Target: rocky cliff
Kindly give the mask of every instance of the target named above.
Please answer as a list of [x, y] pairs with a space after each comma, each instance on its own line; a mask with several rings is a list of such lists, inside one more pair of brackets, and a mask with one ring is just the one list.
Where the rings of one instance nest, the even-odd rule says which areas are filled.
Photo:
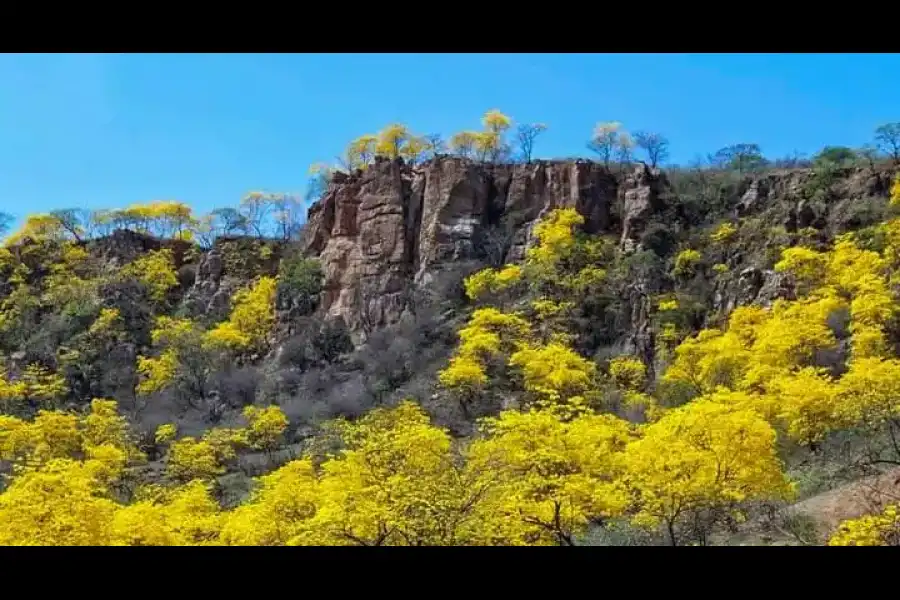
[[404, 314], [411, 289], [430, 286], [444, 272], [462, 272], [483, 264], [518, 260], [527, 246], [532, 224], [548, 211], [558, 207], [575, 207], [584, 217], [587, 232], [619, 234], [623, 245], [634, 241], [651, 215], [662, 215], [669, 211], [676, 222], [677, 214], [668, 203], [671, 191], [663, 173], [641, 166], [629, 172], [615, 172], [589, 161], [559, 161], [512, 165], [490, 165], [445, 156], [418, 167], [410, 167], [399, 161], [380, 161], [366, 171], [336, 178], [321, 200], [311, 208], [302, 244], [306, 252], [320, 257], [325, 275], [325, 290], [321, 305], [325, 315], [342, 318], [359, 340], [373, 330], [396, 321]]
[[[84, 242], [95, 259], [84, 268], [97, 286], [67, 292], [71, 304], [34, 290], [46, 290], [56, 246], [28, 242], [8, 259], [22, 262], [26, 285], [0, 280], [0, 294], [9, 315], [0, 348], [14, 370], [33, 362], [58, 367], [61, 349], [92, 357], [65, 373], [73, 398], [112, 397], [135, 403], [136, 357], [154, 353], [150, 332], [157, 313], [193, 317], [206, 329], [227, 318], [233, 294], [260, 275], [282, 273], [293, 265], [319, 266], [297, 259], [299, 254], [317, 257], [324, 276], [321, 294], [316, 273], [310, 286], [279, 285], [272, 354], [247, 356], [219, 371], [199, 370], [205, 392], [203, 420], [224, 402], [239, 407], [249, 398], [276, 399], [291, 416], [356, 413], [396, 396], [429, 397], [471, 308], [462, 298], [461, 278], [479, 268], [522, 259], [536, 221], [555, 207], [575, 207], [585, 218], [584, 230], [608, 238], [618, 250], [608, 254], [605, 284], [580, 301], [568, 324], [576, 351], [599, 362], [621, 353], [639, 355], [651, 369], [662, 366], [666, 353], [657, 351], [664, 326], [657, 313], [661, 298], [678, 300], [674, 319], [680, 336], [718, 322], [739, 304], [766, 304], [792, 293], [793, 284], [772, 269], [784, 247], [799, 244], [823, 246], [844, 230], [863, 230], [890, 217], [889, 188], [896, 169], [887, 165], [781, 170], [750, 174], [704, 169], [660, 171], [641, 165], [625, 169], [579, 160], [497, 165], [444, 156], [416, 166], [382, 159], [363, 172], [337, 176], [311, 210], [300, 244], [245, 237], [219, 237], [210, 249], [121, 230]], [[151, 301], [144, 285], [112, 275], [135, 258], [162, 247], [172, 250], [179, 279], [163, 302]], [[100, 307], [117, 309], [124, 323], [121, 339], [98, 342], [83, 332]], [[674, 267], [679, 252], [690, 247], [702, 257], [690, 274], [679, 274]], [[734, 237], [722, 242], [711, 235], [724, 222], [734, 223]], [[169, 394], [175, 405], [190, 390]], [[154, 399], [154, 409], [164, 414], [166, 404]]]
[[[648, 247], [648, 229], [661, 228], [678, 244], [695, 228], [721, 220], [756, 219], [768, 228], [763, 237], [777, 230], [790, 237], [811, 228], [826, 237], [873, 223], [883, 214], [893, 172], [892, 168], [855, 168], [823, 172], [812, 169], [781, 170], [734, 177], [729, 185], [721, 185], [710, 193], [709, 207], [692, 216], [687, 209], [691, 200], [662, 172], [642, 164], [625, 171], [582, 160], [506, 165], [485, 164], [452, 157], [441, 157], [414, 168], [399, 161], [379, 161], [364, 172], [337, 176], [322, 198], [311, 207], [302, 243], [305, 253], [319, 257], [325, 273], [325, 290], [320, 307], [328, 318], [342, 317], [359, 342], [374, 330], [398, 320], [406, 310], [411, 290], [428, 288], [445, 272], [462, 273], [480, 266], [519, 260], [528, 244], [532, 224], [546, 212], [558, 207], [575, 207], [585, 218], [586, 232], [616, 236], [625, 254]], [[783, 283], [757, 250], [774, 239], [760, 239], [734, 249], [728, 261], [737, 272], [719, 283], [712, 302], [716, 310], [730, 311], [735, 305], [759, 300], [764, 303], [786, 293]], [[634, 325], [646, 322], [641, 291], [647, 282], [635, 281]]]
[[[249, 238], [223, 238], [199, 257], [188, 257], [181, 268], [183, 308], [211, 323], [226, 317], [232, 293], [257, 275], [276, 273], [286, 252], [318, 257], [324, 274], [323, 291], [314, 306], [279, 290], [274, 365], [302, 353], [301, 365], [326, 364], [350, 342], [368, 358], [360, 359], [368, 365], [391, 363], [370, 387], [402, 395], [404, 382], [429, 388], [455, 341], [454, 331], [466, 317], [459, 284], [464, 276], [479, 268], [522, 259], [534, 222], [555, 207], [575, 207], [585, 218], [585, 231], [611, 238], [618, 247], [605, 291], [578, 317], [576, 348], [584, 355], [599, 358], [625, 353], [641, 356], [653, 372], [660, 367], [654, 299], [665, 295], [678, 297], [680, 330], [689, 331], [716, 323], [737, 306], [754, 303], [765, 305], [792, 294], [793, 284], [773, 268], [783, 247], [798, 244], [825, 244], [844, 231], [862, 229], [886, 219], [893, 168], [798, 169], [746, 174], [693, 170], [658, 171], [642, 165], [626, 170], [581, 160], [496, 165], [445, 156], [417, 166], [382, 159], [363, 172], [336, 176], [320, 200], [311, 207], [299, 247]], [[699, 249], [704, 259], [694, 275], [682, 278], [673, 274], [674, 257], [683, 248]], [[737, 234], [729, 243], [712, 243], [710, 233], [725, 221], [736, 224]], [[431, 304], [426, 317], [418, 307]], [[321, 390], [338, 389], [332, 381]]]

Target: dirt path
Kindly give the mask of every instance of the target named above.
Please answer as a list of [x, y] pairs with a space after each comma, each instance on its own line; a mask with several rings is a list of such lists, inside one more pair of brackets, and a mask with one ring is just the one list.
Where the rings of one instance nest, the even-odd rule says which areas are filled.
[[894, 468], [880, 475], [864, 478], [810, 498], [791, 506], [787, 511], [792, 514], [808, 516], [814, 520], [822, 536], [827, 537], [842, 521], [875, 512], [879, 512], [888, 504], [900, 501], [900, 468]]

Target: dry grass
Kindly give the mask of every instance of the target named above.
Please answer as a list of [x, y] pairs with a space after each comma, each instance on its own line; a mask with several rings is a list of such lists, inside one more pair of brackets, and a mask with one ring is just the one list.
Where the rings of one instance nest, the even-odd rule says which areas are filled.
[[895, 468], [881, 474], [864, 478], [817, 495], [800, 502], [788, 508], [786, 513], [796, 516], [801, 515], [811, 518], [815, 523], [821, 535], [826, 537], [835, 530], [842, 521], [875, 512], [880, 512], [887, 504], [900, 501], [900, 468]]

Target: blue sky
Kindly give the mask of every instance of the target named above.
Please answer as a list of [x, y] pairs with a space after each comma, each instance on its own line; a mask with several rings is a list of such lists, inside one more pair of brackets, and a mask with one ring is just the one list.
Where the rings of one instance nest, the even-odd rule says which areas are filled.
[[681, 163], [735, 142], [756, 142], [768, 157], [814, 152], [825, 145], [858, 146], [870, 141], [875, 126], [900, 119], [900, 78], [900, 55], [573, 55], [569, 54], [247, 55], [207, 54], [29, 55], [1, 54], [0, 59], [0, 210], [21, 218], [24, 214], [66, 207], [101, 208], [159, 199], [181, 199], [201, 211], [235, 203], [249, 190], [303, 193], [310, 163], [333, 160], [349, 139], [399, 120], [420, 133], [448, 133], [478, 127], [481, 113], [496, 107], [521, 122], [543, 121], [550, 127], [535, 151], [542, 157], [585, 155], [584, 145], [597, 121], [618, 120], [627, 128], [663, 132], [671, 141], [672, 160]]

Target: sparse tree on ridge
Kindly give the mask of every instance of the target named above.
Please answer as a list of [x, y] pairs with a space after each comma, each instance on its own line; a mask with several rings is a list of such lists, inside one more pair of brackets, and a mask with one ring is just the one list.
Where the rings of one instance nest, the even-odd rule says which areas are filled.
[[190, 237], [192, 228], [196, 228], [197, 220], [190, 206], [182, 202], [174, 201], [162, 201], [151, 204], [152, 210], [157, 222], [157, 233], [163, 237], [174, 237], [178, 239], [186, 239]]
[[107, 209], [99, 209], [92, 212], [86, 226], [91, 236], [105, 236], [110, 234], [116, 226], [114, 219], [115, 211]]
[[593, 135], [587, 147], [592, 151], [599, 155], [603, 164], [608, 168], [615, 154], [622, 128], [622, 124], [618, 122], [602, 122], [597, 124], [594, 130]]
[[751, 143], [742, 143], [726, 147], [719, 150], [713, 157], [713, 163], [721, 168], [729, 168], [737, 170], [739, 174], [744, 174], [752, 171], [760, 167], [765, 164], [765, 160], [761, 152], [759, 145]]
[[272, 207], [268, 196], [261, 192], [250, 192], [241, 201], [240, 208], [241, 212], [246, 220], [249, 230], [260, 239], [264, 237], [264, 223], [265, 219]]
[[375, 149], [377, 155], [386, 157], [391, 159], [395, 159], [401, 156], [404, 146], [411, 137], [410, 131], [405, 125], [399, 124], [391, 124], [378, 133]]
[[900, 122], [885, 124], [878, 127], [875, 132], [875, 139], [878, 144], [892, 159], [896, 163], [900, 163]]
[[426, 151], [430, 156], [432, 158], [442, 153], [446, 152], [446, 145], [441, 134], [429, 134], [423, 137], [426, 143]]
[[90, 213], [83, 209], [61, 209], [52, 211], [50, 214], [59, 221], [60, 226], [68, 232], [77, 241], [81, 241], [86, 234], [86, 230], [84, 224], [90, 219]]
[[310, 177], [307, 184], [306, 199], [307, 203], [311, 203], [320, 199], [327, 189], [336, 170], [336, 168], [327, 165], [323, 163], [316, 163], [311, 165], [308, 172]]
[[633, 160], [633, 150], [635, 146], [635, 142], [629, 133], [623, 131], [620, 133], [616, 142], [615, 155], [618, 162], [624, 167], [630, 164]]
[[349, 145], [346, 152], [348, 165], [352, 170], [356, 168], [365, 168], [375, 157], [379, 141], [377, 137], [370, 134], [366, 134], [352, 141]]
[[464, 158], [470, 158], [475, 148], [479, 133], [472, 131], [464, 131], [453, 135], [450, 140], [450, 148]]
[[668, 159], [669, 152], [668, 151], [669, 142], [665, 137], [660, 134], [642, 131], [639, 131], [634, 134], [636, 145], [646, 153], [648, 161], [651, 167], [655, 168]]
[[214, 218], [214, 227], [224, 235], [235, 235], [247, 232], [249, 226], [246, 216], [242, 215], [238, 210], [232, 207], [225, 207], [212, 210], [211, 216]]
[[400, 155], [408, 165], [414, 165], [424, 160], [428, 151], [429, 143], [424, 136], [420, 136], [410, 135], [400, 150]]
[[870, 169], [874, 169], [879, 155], [879, 151], [878, 148], [871, 144], [866, 144], [856, 151], [858, 156], [866, 161]]
[[270, 199], [274, 212], [274, 216], [279, 232], [279, 236], [286, 241], [295, 237], [301, 226], [303, 207], [299, 199], [292, 195], [284, 194], [271, 194]]
[[511, 127], [512, 119], [497, 109], [493, 109], [486, 112], [482, 119], [482, 123], [484, 128], [480, 139], [484, 150], [485, 158], [495, 162], [504, 154], [509, 150], [504, 138], [506, 131]]
[[517, 139], [523, 162], [530, 163], [532, 159], [534, 146], [536, 138], [541, 134], [546, 131], [547, 127], [544, 123], [536, 123], [532, 124], [520, 124], [517, 128]]
[[481, 161], [487, 161], [496, 162], [509, 156], [510, 147], [505, 139], [505, 135], [512, 123], [512, 119], [498, 110], [493, 109], [486, 112], [481, 119], [483, 127], [481, 131], [468, 130], [454, 134], [451, 138], [449, 144], [450, 150], [465, 158], [475, 158]]

